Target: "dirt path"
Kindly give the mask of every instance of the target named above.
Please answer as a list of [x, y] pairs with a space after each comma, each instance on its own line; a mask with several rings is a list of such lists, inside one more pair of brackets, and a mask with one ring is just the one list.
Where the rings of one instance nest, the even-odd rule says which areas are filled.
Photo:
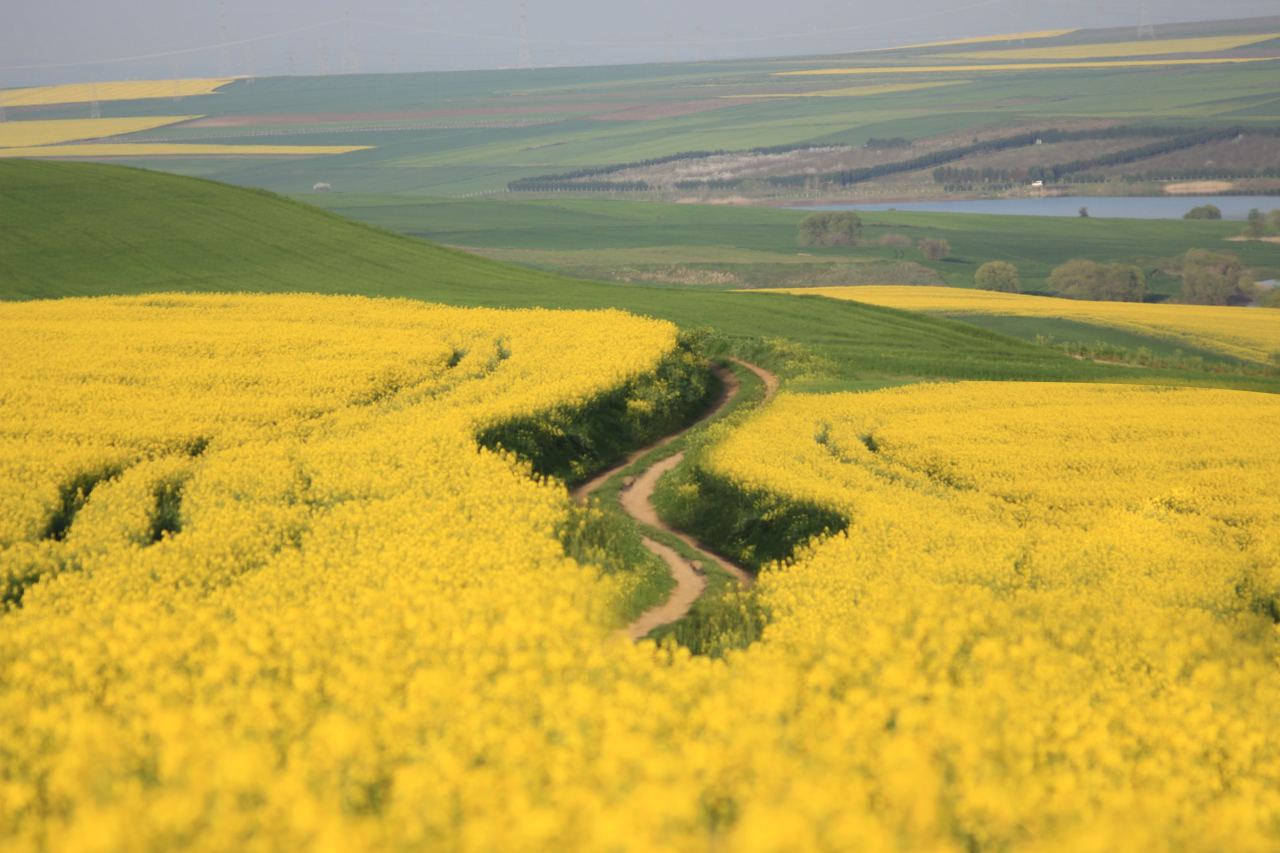
[[[751, 573], [706, 549], [692, 537], [668, 526], [660, 519], [652, 500], [658, 481], [682, 462], [685, 455], [682, 450], [651, 465], [626, 486], [619, 496], [623, 510], [642, 524], [674, 536], [697, 553], [702, 563], [713, 563], [748, 587], [755, 579]], [[646, 548], [666, 562], [676, 582], [676, 587], [666, 602], [642, 614], [624, 630], [634, 640], [641, 639], [653, 630], [681, 619], [706, 589], [706, 579], [700, 568], [670, 547], [645, 536], [643, 543]], [[583, 502], [613, 476], [650, 452], [670, 444], [700, 424], [718, 415], [740, 393], [740, 384], [734, 372], [717, 367], [716, 371], [725, 388], [716, 403], [694, 424], [630, 454], [624, 461], [575, 489], [572, 494], [575, 500]], [[765, 393], [762, 403], [769, 401], [777, 392], [780, 383], [776, 374], [734, 357], [734, 362], [754, 373], [764, 383]]]

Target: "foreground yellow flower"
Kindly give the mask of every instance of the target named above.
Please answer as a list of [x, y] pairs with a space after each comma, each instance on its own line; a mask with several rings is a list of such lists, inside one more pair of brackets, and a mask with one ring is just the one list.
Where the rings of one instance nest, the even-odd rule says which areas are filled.
[[586, 402], [654, 369], [676, 346], [673, 326], [617, 313], [461, 310], [400, 301], [296, 296], [160, 296], [0, 305], [0, 567], [12, 605], [0, 620], [0, 842], [8, 849], [911, 849], [1153, 847], [1262, 849], [1280, 842], [1277, 634], [1266, 607], [1277, 581], [1278, 401], [1258, 394], [1099, 387], [971, 384], [830, 397], [787, 397], [715, 448], [705, 462], [715, 474], [788, 500], [821, 502], [849, 518], [850, 530], [763, 574], [758, 589], [773, 618], [761, 641], [720, 661], [621, 640], [609, 631], [611, 580], [565, 557], [555, 532], [572, 510], [563, 486], [474, 441], [486, 425]]

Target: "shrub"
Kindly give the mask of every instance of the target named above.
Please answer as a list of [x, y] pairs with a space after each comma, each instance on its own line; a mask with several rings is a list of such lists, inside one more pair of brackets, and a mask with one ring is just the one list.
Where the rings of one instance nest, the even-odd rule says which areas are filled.
[[918, 248], [927, 260], [934, 261], [940, 261], [949, 255], [951, 251], [949, 243], [945, 239], [931, 238], [927, 238], [919, 241]]
[[1222, 212], [1216, 205], [1209, 204], [1198, 206], [1193, 208], [1185, 214], [1183, 218], [1187, 220], [1222, 220]]
[[1182, 270], [1183, 284], [1180, 297], [1183, 302], [1207, 305], [1241, 305], [1251, 303], [1257, 292], [1257, 288], [1238, 257], [1230, 253], [1217, 253], [1202, 249], [1191, 249], [1183, 257]]
[[1141, 302], [1145, 294], [1145, 275], [1138, 267], [1120, 263], [1102, 264], [1086, 259], [1073, 259], [1053, 269], [1048, 280], [1051, 289], [1061, 295], [1076, 299]]
[[988, 262], [979, 267], [974, 276], [975, 285], [980, 288], [988, 290], [1008, 292], [1021, 292], [1020, 280], [1017, 268], [1011, 263], [996, 260]]
[[861, 230], [861, 220], [856, 212], [841, 212], [839, 213], [821, 213], [811, 215], [802, 220], [799, 226], [798, 243], [803, 246], [852, 246], [858, 244]]

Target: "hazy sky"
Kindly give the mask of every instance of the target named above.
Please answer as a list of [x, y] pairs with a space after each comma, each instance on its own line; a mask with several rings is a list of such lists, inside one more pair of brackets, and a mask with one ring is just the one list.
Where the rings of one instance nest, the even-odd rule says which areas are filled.
[[[521, 58], [521, 0], [47, 0], [7, 0], [0, 35], [0, 86], [149, 77], [490, 68], [518, 66]], [[611, 0], [526, 0], [529, 55], [534, 65], [576, 65], [831, 52], [928, 40], [1043, 28], [1136, 26], [1144, 4], [1153, 23], [1278, 14], [1279, 0], [1071, 0], [842, 0], [644, 0], [622, 3]]]

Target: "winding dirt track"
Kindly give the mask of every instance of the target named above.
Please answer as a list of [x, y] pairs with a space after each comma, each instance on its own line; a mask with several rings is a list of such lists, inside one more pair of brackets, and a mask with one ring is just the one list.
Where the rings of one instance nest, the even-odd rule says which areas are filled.
[[[701, 562], [715, 564], [745, 587], [753, 582], [754, 576], [741, 567], [707, 550], [692, 537], [665, 524], [651, 501], [659, 479], [683, 461], [685, 454], [681, 451], [656, 462], [637, 476], [619, 495], [623, 510], [643, 525], [673, 535], [698, 554]], [[643, 537], [644, 546], [668, 564], [677, 585], [666, 602], [642, 614], [624, 630], [632, 640], [641, 639], [656, 628], [675, 622], [684, 616], [706, 589], [706, 578], [698, 566], [686, 559], [672, 548], [648, 537]], [[723, 383], [724, 389], [719, 399], [697, 422], [650, 445], [633, 452], [624, 461], [576, 488], [572, 494], [575, 500], [583, 502], [613, 476], [647, 454], [672, 443], [694, 428], [719, 414], [740, 393], [740, 383], [732, 371], [716, 366], [715, 371]], [[778, 389], [779, 381], [776, 375], [756, 365], [734, 358], [735, 363], [749, 370], [762, 380], [765, 388], [763, 403], [769, 401]]]

